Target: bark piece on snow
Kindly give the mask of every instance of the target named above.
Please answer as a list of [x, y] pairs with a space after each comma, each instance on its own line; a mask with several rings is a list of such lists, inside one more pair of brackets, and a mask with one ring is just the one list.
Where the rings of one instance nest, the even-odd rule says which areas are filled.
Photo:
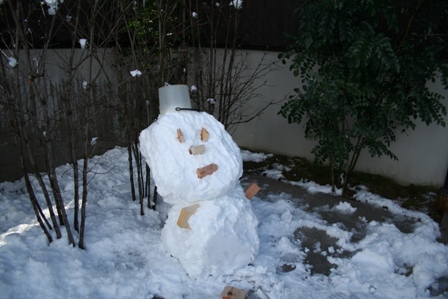
[[255, 194], [259, 192], [260, 188], [258, 185], [253, 182], [249, 185], [249, 187], [245, 190], [245, 194], [246, 198], [251, 199]]
[[239, 289], [231, 286], [226, 286], [222, 292], [221, 295], [222, 299], [242, 299], [246, 298], [247, 294], [247, 291], [243, 289]]

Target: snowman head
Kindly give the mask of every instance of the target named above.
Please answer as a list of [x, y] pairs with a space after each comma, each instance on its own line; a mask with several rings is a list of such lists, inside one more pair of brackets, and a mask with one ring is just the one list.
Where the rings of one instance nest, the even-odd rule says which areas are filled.
[[171, 112], [159, 116], [158, 120], [140, 133], [140, 151], [151, 169], [151, 173], [156, 184], [158, 193], [163, 197], [166, 202], [173, 204], [185, 202], [195, 202], [203, 200], [210, 200], [222, 196], [239, 185], [239, 179], [242, 174], [242, 160], [240, 150], [231, 137], [225, 130], [223, 125], [212, 116], [205, 112], [185, 111]]

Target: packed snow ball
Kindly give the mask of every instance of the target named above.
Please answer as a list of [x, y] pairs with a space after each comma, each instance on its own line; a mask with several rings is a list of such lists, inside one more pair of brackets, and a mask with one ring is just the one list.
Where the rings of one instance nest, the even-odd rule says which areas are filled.
[[[171, 112], [160, 115], [156, 122], [140, 133], [140, 150], [150, 167], [158, 192], [167, 203], [174, 204], [184, 202], [193, 202], [221, 197], [239, 185], [239, 179], [242, 175], [242, 159], [240, 150], [229, 134], [225, 131], [224, 126], [211, 115], [205, 112], [187, 111]], [[198, 170], [214, 164], [217, 168], [213, 174], [198, 178]], [[201, 140], [201, 134], [203, 128], [208, 135], [208, 140]], [[202, 149], [204, 153], [198, 154], [191, 153], [196, 148]], [[183, 136], [181, 142], [178, 136]]]

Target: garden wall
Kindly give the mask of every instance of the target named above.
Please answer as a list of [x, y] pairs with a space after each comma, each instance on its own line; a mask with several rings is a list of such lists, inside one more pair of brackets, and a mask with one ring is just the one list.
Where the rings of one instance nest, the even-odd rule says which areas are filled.
[[[273, 105], [266, 109], [262, 115], [245, 124], [240, 124], [232, 134], [234, 139], [240, 147], [253, 150], [257, 150], [292, 156], [298, 156], [313, 160], [311, 151], [315, 143], [304, 138], [304, 124], [288, 124], [285, 118], [278, 115], [281, 105], [292, 93], [294, 88], [300, 87], [300, 80], [290, 72], [287, 65], [282, 65], [277, 57], [278, 52], [269, 52], [266, 57], [273, 62], [278, 63], [279, 69], [268, 74], [262, 80], [268, 82], [257, 92], [262, 95], [250, 101], [250, 105], [255, 109], [262, 109], [268, 101], [276, 100], [280, 101], [277, 105]], [[380, 174], [390, 177], [403, 184], [426, 184], [440, 186], [444, 184], [448, 166], [448, 128], [418, 123], [416, 130], [397, 135], [397, 141], [392, 145], [391, 149], [400, 160], [394, 161], [387, 157], [377, 158], [371, 158], [368, 153], [362, 153], [357, 166], [357, 170]], [[7, 124], [1, 118], [0, 125], [0, 181], [17, 179], [21, 176], [19, 160], [13, 138]], [[99, 137], [96, 149], [101, 152], [123, 142], [123, 129], [116, 115], [106, 115], [96, 118], [103, 123], [95, 134]], [[53, 62], [48, 67], [54, 84], [62, 75], [58, 69], [60, 64], [66, 59], [61, 49], [48, 59]], [[259, 62], [265, 52], [259, 51], [243, 50], [250, 53], [249, 62], [255, 65]], [[448, 91], [442, 89], [441, 84], [431, 84], [431, 88], [445, 94], [445, 103], [448, 107]], [[67, 153], [61, 151], [59, 163], [63, 163]], [[0, 116], [4, 112], [0, 106]], [[60, 142], [66, 143], [63, 137]]]
[[[379, 174], [390, 177], [403, 184], [420, 184], [440, 186], [444, 184], [448, 166], [448, 128], [435, 125], [428, 125], [418, 122], [415, 131], [410, 130], [405, 134], [397, 133], [396, 142], [390, 147], [399, 160], [395, 161], [387, 157], [377, 158], [371, 158], [368, 152], [363, 152], [359, 160], [356, 170]], [[234, 139], [240, 147], [293, 156], [298, 156], [313, 159], [311, 151], [315, 143], [304, 139], [304, 124], [288, 124], [286, 119], [277, 114], [281, 105], [269, 107], [262, 116], [246, 124], [241, 124], [233, 134]], [[282, 69], [271, 73], [267, 79], [268, 84], [261, 89], [262, 98], [252, 100], [252, 106], [256, 109], [263, 106], [263, 101], [271, 99], [287, 99], [294, 89], [301, 85], [300, 80], [289, 71], [286, 64]], [[440, 84], [430, 84], [430, 88], [442, 93], [445, 97], [444, 103], [448, 107], [448, 90], [444, 90]], [[251, 51], [251, 56], [254, 62], [258, 61], [264, 52]], [[277, 61], [278, 52], [269, 52], [271, 61]], [[448, 117], [444, 118], [448, 124]]]
[[[109, 91], [117, 84], [114, 80], [110, 80], [115, 74], [110, 63], [113, 59], [111, 51], [106, 49], [99, 49], [98, 57], [104, 61], [92, 60], [93, 75], [100, 77], [94, 82], [99, 97], [91, 104], [92, 117], [89, 130], [92, 140], [89, 149], [91, 156], [101, 154], [116, 146], [125, 144], [123, 124], [116, 107], [116, 99], [108, 95]], [[51, 146], [55, 165], [61, 165], [70, 161], [69, 141], [69, 131], [61, 107], [60, 90], [66, 88], [68, 79], [66, 72], [70, 49], [53, 49], [48, 51], [47, 61], [40, 61], [42, 54], [42, 50], [31, 50], [31, 54], [36, 64], [46, 65], [45, 78], [41, 78], [39, 85], [39, 90], [47, 89], [47, 111], [51, 120]], [[6, 93], [0, 93], [0, 123], [0, 181], [12, 181], [21, 178], [23, 174], [21, 167], [20, 150], [16, 143], [10, 121], [10, 117], [7, 106]], [[40, 125], [36, 127], [30, 120], [30, 110], [26, 108], [25, 124], [30, 140], [31, 151], [36, 154], [36, 163], [39, 169], [43, 171], [45, 167], [42, 151], [38, 138], [39, 134], [46, 134], [42, 119], [43, 107], [37, 107], [36, 112], [39, 116]], [[83, 58], [85, 54], [82, 49], [76, 49], [74, 61], [80, 61], [69, 87], [78, 90], [79, 97], [71, 99], [73, 105], [77, 105], [81, 101], [83, 90], [82, 84], [89, 76], [89, 60]], [[80, 117], [76, 117], [77, 112], [73, 112], [74, 116], [75, 135], [82, 134], [84, 126]], [[22, 62], [26, 59], [21, 55], [19, 59], [20, 80], [26, 80], [26, 73]], [[84, 143], [78, 140], [75, 146], [78, 159], [82, 157]], [[24, 87], [22, 94], [23, 105], [29, 107], [28, 91]], [[12, 69], [6, 67], [6, 76], [12, 78]], [[30, 167], [27, 155], [23, 161]], [[6, 66], [7, 59], [2, 57]], [[25, 81], [21, 86], [27, 86]], [[109, 80], [105, 80], [107, 75]]]

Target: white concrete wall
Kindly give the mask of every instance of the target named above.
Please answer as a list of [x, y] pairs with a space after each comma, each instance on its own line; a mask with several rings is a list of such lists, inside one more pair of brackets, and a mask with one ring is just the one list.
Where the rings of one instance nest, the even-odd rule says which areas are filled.
[[[438, 186], [443, 186], [448, 167], [448, 127], [442, 127], [434, 124], [429, 126], [423, 123], [417, 123], [416, 130], [401, 134], [397, 132], [396, 142], [392, 144], [391, 149], [400, 160], [395, 161], [385, 156], [380, 158], [371, 158], [367, 151], [363, 152], [357, 164], [357, 170], [384, 175], [393, 178], [398, 182], [404, 184], [426, 184]], [[313, 159], [311, 151], [315, 143], [304, 138], [304, 124], [288, 124], [286, 119], [277, 114], [280, 109], [280, 105], [269, 107], [260, 118], [255, 119], [249, 123], [240, 125], [233, 135], [234, 139], [240, 147], [292, 156], [298, 156]], [[293, 89], [300, 86], [300, 80], [289, 71], [289, 66], [285, 65], [281, 70], [269, 74], [267, 80], [270, 86], [264, 86], [261, 91], [264, 97], [252, 100], [251, 106], [255, 109], [263, 106], [263, 101], [274, 99], [282, 99], [293, 93]], [[448, 91], [443, 89], [440, 84], [431, 84], [431, 88], [443, 93], [445, 97], [444, 103], [448, 107]], [[263, 52], [251, 51], [251, 59], [256, 63], [261, 57]], [[274, 61], [278, 60], [276, 52], [271, 52], [268, 57]], [[448, 116], [445, 120], [448, 124]]]
[[[439, 186], [443, 185], [448, 167], [448, 127], [444, 128], [439, 126], [418, 123], [415, 131], [410, 131], [405, 134], [398, 134], [396, 143], [392, 144], [391, 149], [400, 160], [394, 161], [387, 157], [377, 158], [371, 158], [367, 152], [363, 153], [358, 161], [357, 170], [380, 174], [390, 177], [404, 184], [427, 184]], [[246, 124], [240, 124], [232, 136], [240, 147], [286, 155], [304, 157], [312, 161], [311, 149], [317, 143], [304, 139], [304, 124], [288, 124], [286, 119], [278, 115], [281, 104], [270, 107], [259, 117]], [[281, 100], [286, 101], [288, 96], [293, 94], [293, 90], [301, 85], [300, 80], [294, 76], [287, 65], [282, 65], [278, 58], [278, 52], [269, 52], [267, 58], [278, 63], [281, 69], [268, 74], [262, 80], [267, 80], [268, 84], [262, 87], [259, 92], [262, 96], [251, 101], [251, 106], [255, 109], [259, 109], [265, 106], [266, 101], [275, 100]], [[47, 73], [55, 84], [64, 75], [60, 68], [64, 66], [68, 56], [68, 50], [55, 50], [47, 62]], [[77, 70], [76, 79], [80, 84], [88, 78], [88, 68], [85, 63]], [[105, 71], [114, 79], [110, 64], [111, 52], [106, 49], [100, 56], [109, 63], [104, 63], [108, 67]], [[255, 65], [259, 62], [264, 53], [259, 51], [244, 51], [251, 54], [248, 61]], [[448, 91], [443, 89], [439, 84], [430, 84], [434, 89], [445, 94], [445, 105], [448, 106]], [[76, 59], [82, 59], [82, 50], [78, 50]], [[95, 65], [94, 70], [99, 71], [99, 65]], [[39, 58], [39, 50], [35, 55]], [[448, 124], [448, 116], [445, 120]]]

